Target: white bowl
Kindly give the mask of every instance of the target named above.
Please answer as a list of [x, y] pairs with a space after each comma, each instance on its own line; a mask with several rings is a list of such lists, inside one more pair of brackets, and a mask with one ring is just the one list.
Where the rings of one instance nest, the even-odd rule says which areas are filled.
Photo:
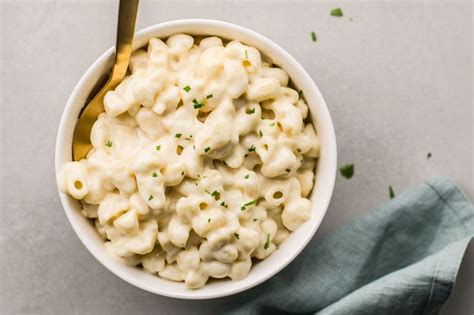
[[[96, 259], [100, 261], [105, 267], [124, 280], [142, 289], [165, 296], [186, 299], [207, 299], [231, 295], [251, 288], [270, 278], [290, 263], [305, 247], [312, 238], [326, 213], [334, 187], [337, 162], [336, 141], [332, 121], [326, 104], [319, 90], [311, 78], [297, 61], [283, 49], [270, 40], [259, 34], [240, 26], [224, 22], [211, 20], [192, 19], [167, 22], [146, 28], [135, 35], [134, 49], [145, 46], [151, 37], [165, 38], [175, 33], [185, 33], [193, 35], [213, 35], [229, 39], [235, 39], [256, 48], [287, 72], [297, 88], [303, 90], [321, 142], [321, 155], [319, 159], [314, 188], [311, 195], [313, 206], [312, 217], [286, 239], [276, 252], [264, 260], [254, 265], [247, 277], [239, 281], [223, 280], [210, 282], [205, 287], [195, 290], [187, 289], [184, 284], [170, 281], [147, 273], [139, 269], [123, 265], [114, 259], [106, 252], [103, 240], [99, 236], [94, 227], [81, 213], [77, 201], [65, 194], [59, 193], [66, 215], [79, 238]], [[62, 166], [72, 159], [72, 142], [73, 130], [79, 113], [85, 102], [86, 98], [99, 77], [112, 67], [114, 48], [112, 47], [103, 54], [87, 71], [78, 83], [68, 101], [59, 126], [55, 154], [55, 170], [57, 175]]]

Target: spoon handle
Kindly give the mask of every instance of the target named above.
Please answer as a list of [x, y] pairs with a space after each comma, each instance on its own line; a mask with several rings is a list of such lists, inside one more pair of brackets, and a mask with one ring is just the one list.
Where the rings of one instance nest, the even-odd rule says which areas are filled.
[[111, 81], [112, 85], [115, 85], [122, 81], [126, 74], [132, 49], [132, 45], [135, 29], [139, 0], [120, 0], [117, 31], [117, 36], [115, 60], [115, 64], [113, 69]]

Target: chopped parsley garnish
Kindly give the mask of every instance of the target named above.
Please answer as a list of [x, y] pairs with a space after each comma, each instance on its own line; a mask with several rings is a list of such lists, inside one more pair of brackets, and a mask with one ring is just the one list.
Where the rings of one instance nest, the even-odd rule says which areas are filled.
[[188, 85], [183, 88], [183, 89], [185, 92], [189, 92], [191, 89], [192, 88]]
[[213, 94], [210, 94], [206, 96], [206, 99], [209, 99], [213, 97]]
[[300, 153], [301, 153], [301, 151], [298, 147], [297, 149], [297, 152]]
[[216, 199], [214, 200], [218, 200], [220, 197], [220, 192], [216, 191], [212, 191], [214, 192], [210, 195], [212, 196]]
[[111, 146], [112, 148], [112, 143], [113, 145], [112, 141], [109, 140], [105, 145], [106, 146], [110, 148]]
[[200, 103], [195, 99], [192, 100], [192, 101], [194, 105], [193, 104], [194, 109], [198, 109], [202, 107], [203, 105], [204, 104]]
[[148, 199], [148, 201], [150, 201], [154, 198], [153, 195], [150, 195]]
[[253, 221], [254, 222], [255, 222], [259, 219], [254, 218]]
[[267, 233], [267, 237], [266, 241], [264, 245], [264, 249], [267, 250], [269, 248], [270, 244], [270, 235], [271, 234]]
[[249, 154], [245, 154], [244, 157], [247, 157], [248, 155]]
[[253, 205], [257, 205], [257, 200], [254, 200], [250, 201], [244, 204], [241, 208], [242, 211], [246, 210], [246, 207]]
[[341, 8], [336, 8], [332, 10], [331, 9], [330, 15], [331, 13], [331, 16], [341, 17], [343, 16], [343, 12], [342, 12]]
[[193, 149], [195, 150], [195, 145], [193, 145]]
[[182, 170], [181, 175], [184, 175], [186, 173], [183, 171]]
[[210, 147], [206, 147], [204, 150], [205, 153], [207, 153], [212, 149]]
[[262, 131], [260, 129], [259, 131], [259, 137], [262, 137], [263, 135]]
[[238, 240], [240, 239], [240, 237], [238, 233], [234, 233], [235, 238]]
[[158, 152], [161, 148], [161, 145], [158, 145], [155, 147]]
[[245, 58], [248, 59], [248, 53], [246, 49], [245, 52]]
[[220, 206], [227, 208], [228, 208], [228, 205], [224, 202], [226, 201], [222, 201], [220, 204]]
[[301, 90], [298, 91], [299, 99], [303, 99], [304, 97], [303, 91]]
[[153, 172], [152, 175], [152, 177], [157, 177], [158, 176], [156, 172]]
[[208, 218], [208, 223], [212, 222], [211, 221], [211, 218]]
[[395, 195], [394, 191], [391, 185], [389, 185], [389, 195], [390, 199], [392, 199], [396, 196]]
[[313, 42], [316, 42], [317, 41], [317, 37], [315, 32], [313, 32], [315, 31], [311, 32], [311, 37]]
[[249, 114], [254, 114], [255, 112], [255, 108], [250, 109], [252, 110], [248, 109], [246, 110], [246, 114], [251, 115]]
[[248, 173], [247, 175], [243, 177], [246, 179], [250, 178], [249, 177], [249, 174]]
[[428, 153], [426, 158], [429, 159], [431, 158], [432, 154], [430, 151], [429, 153]]
[[180, 133], [179, 133], [175, 134], [176, 139], [177, 138], [179, 138], [183, 135]]
[[350, 179], [354, 174], [354, 164], [347, 164], [341, 167], [340, 166], [340, 171], [341, 175], [347, 179]]
[[186, 137], [183, 139], [190, 141], [192, 139], [190, 137]]
[[291, 169], [288, 168], [284, 170], [288, 173], [291, 172]]
[[256, 148], [253, 144], [248, 150], [248, 152], [255, 152], [256, 150]]
[[272, 123], [271, 122], [270, 127], [274, 127], [275, 125], [275, 123]]

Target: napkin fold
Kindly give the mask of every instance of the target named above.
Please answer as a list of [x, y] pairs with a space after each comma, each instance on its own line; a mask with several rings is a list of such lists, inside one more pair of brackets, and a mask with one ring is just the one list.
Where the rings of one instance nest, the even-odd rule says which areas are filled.
[[374, 211], [363, 216], [328, 236], [324, 237], [305, 249], [299, 257], [277, 275], [260, 285], [239, 295], [236, 302], [227, 312], [233, 314], [285, 314], [289, 313], [308, 314], [436, 314], [448, 298], [453, 288], [462, 259], [469, 242], [474, 235], [474, 208], [462, 191], [450, 179], [440, 178], [398, 196]]

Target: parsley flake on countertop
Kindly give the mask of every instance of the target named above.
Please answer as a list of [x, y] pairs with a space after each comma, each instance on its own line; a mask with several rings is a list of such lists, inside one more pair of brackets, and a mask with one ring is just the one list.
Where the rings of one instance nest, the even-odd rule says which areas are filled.
[[249, 174], [248, 173], [247, 175], [243, 177], [246, 179], [250, 178], [249, 177]]
[[148, 199], [148, 201], [150, 201], [154, 198], [153, 195], [150, 195]]
[[264, 245], [264, 249], [267, 250], [269, 248], [270, 244], [270, 235], [271, 234], [267, 233], [267, 237], [266, 241]]
[[112, 141], [109, 140], [105, 145], [106, 146], [110, 148], [111, 146], [112, 148], [112, 143], [113, 145]]
[[311, 32], [311, 37], [313, 42], [316, 42], [317, 41], [317, 37], [315, 32], [313, 32], [315, 31]]
[[179, 133], [175, 134], [176, 139], [177, 138], [179, 138], [183, 135], [180, 133]]
[[331, 16], [341, 17], [343, 16], [343, 12], [342, 12], [341, 8], [336, 8], [332, 10], [331, 9], [330, 15], [331, 13]]
[[432, 154], [430, 151], [429, 153], [428, 153], [426, 158], [429, 159], [431, 158]]
[[152, 175], [152, 177], [157, 177], [157, 173], [155, 172], [153, 172]]
[[392, 199], [396, 196], [395, 195], [394, 191], [391, 185], [389, 185], [389, 193], [390, 199]]
[[248, 152], [255, 152], [256, 150], [256, 148], [253, 144], [248, 150]]
[[209, 99], [213, 97], [213, 94], [210, 94], [206, 96], [206, 99]]
[[158, 145], [155, 147], [158, 152], [161, 148], [161, 145]]
[[341, 175], [347, 179], [350, 179], [354, 174], [354, 164], [347, 164], [341, 167], [340, 166], [340, 171]]
[[192, 88], [188, 85], [183, 88], [183, 89], [185, 92], [189, 92], [191, 89]]
[[204, 150], [205, 153], [207, 153], [212, 149], [210, 147], [206, 147]]
[[223, 200], [220, 204], [220, 206], [227, 208], [228, 208], [228, 206]]

